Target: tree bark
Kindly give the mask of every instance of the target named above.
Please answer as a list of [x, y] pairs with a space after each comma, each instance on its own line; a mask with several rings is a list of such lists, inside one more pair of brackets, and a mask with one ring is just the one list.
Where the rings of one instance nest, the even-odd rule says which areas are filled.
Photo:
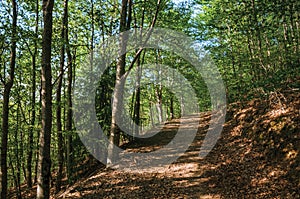
[[42, 83], [41, 87], [42, 107], [41, 109], [42, 119], [41, 129], [39, 141], [39, 154], [38, 161], [37, 194], [37, 199], [48, 199], [50, 196], [50, 181], [51, 171], [50, 144], [51, 140], [52, 120], [52, 89], [51, 58], [52, 29], [53, 18], [52, 20], [52, 13], [54, 4], [54, 0], [43, 0], [43, 16], [44, 26], [42, 42], [42, 71], [41, 77]]
[[73, 105], [72, 104], [72, 94], [73, 74], [73, 67], [75, 71], [75, 66], [72, 64], [75, 63], [76, 53], [73, 53], [74, 56], [72, 56], [70, 49], [69, 41], [68, 36], [68, 29], [67, 27], [66, 36], [66, 49], [68, 61], [68, 65], [67, 84], [67, 112], [66, 129], [67, 133], [68, 131], [67, 138], [67, 152], [66, 156], [67, 160], [67, 176], [70, 183], [72, 180], [72, 175], [73, 167], [72, 163], [73, 153], [72, 139], [73, 141], [72, 134], [73, 127], [72, 122], [73, 114], [72, 109]]
[[171, 95], [170, 102], [170, 120], [174, 119], [174, 114], [175, 116], [174, 111], [174, 99], [173, 95]]
[[[135, 94], [134, 113], [134, 123], [136, 124], [136, 128], [134, 129], [134, 133], [135, 135], [139, 135], [140, 129], [139, 124], [140, 126], [140, 98], [141, 92], [140, 85], [142, 72], [142, 68], [141, 64], [143, 64], [144, 61], [145, 51], [144, 52], [142, 63], [141, 63], [141, 59], [140, 54], [138, 55], [137, 64], [136, 81], [135, 90]], [[144, 24], [144, 22], [145, 10], [143, 6], [143, 9], [140, 27], [140, 42], [142, 39], [142, 32]], [[137, 22], [135, 17], [135, 26], [137, 26]]]
[[[118, 155], [115, 148], [119, 146], [120, 136], [120, 130], [117, 124], [117, 116], [119, 116], [122, 114], [121, 109], [122, 111], [123, 95], [123, 88], [124, 86], [122, 78], [125, 72], [125, 68], [126, 54], [123, 54], [118, 58], [116, 72], [116, 77], [115, 88], [113, 96], [112, 117], [110, 133], [110, 142], [108, 147], [107, 164], [108, 166], [112, 164], [117, 158], [118, 160], [119, 153]], [[127, 15], [127, 8], [128, 0], [122, 0], [122, 5], [120, 23], [120, 33], [124, 32], [128, 27], [126, 23]], [[120, 49], [120, 53], [121, 51], [126, 49], [126, 42], [124, 37], [121, 37]]]
[[134, 122], [136, 125], [134, 131], [134, 135], [139, 135], [139, 131], [140, 117], [140, 93], [141, 95], [140, 89], [141, 73], [142, 71], [140, 63], [140, 58], [138, 58], [137, 63], [136, 83], [135, 87], [136, 87], [135, 91], [135, 95], [134, 112]]
[[161, 65], [159, 65], [161, 61], [160, 51], [158, 49], [157, 51], [156, 58], [156, 62], [157, 68], [156, 66], [157, 74], [156, 84], [157, 84], [155, 91], [156, 101], [157, 99], [156, 106], [157, 110], [158, 114], [157, 113], [158, 118], [158, 122], [161, 123], [163, 122], [163, 117], [162, 100], [162, 88], [163, 90], [162, 83], [162, 78], [161, 76], [162, 72]]
[[63, 78], [64, 70], [65, 55], [66, 35], [66, 31], [68, 24], [68, 0], [64, 0], [64, 9], [63, 16], [61, 33], [61, 37], [62, 43], [60, 53], [60, 72], [59, 76], [57, 89], [56, 96], [57, 107], [56, 108], [56, 118], [57, 122], [56, 123], [57, 127], [58, 145], [58, 170], [56, 182], [56, 193], [58, 193], [61, 189], [61, 182], [63, 174], [63, 167], [64, 157], [63, 142], [62, 125], [61, 102], [61, 95]]
[[[21, 192], [21, 168], [20, 159], [22, 159], [22, 154], [18, 153], [21, 152], [22, 152], [22, 137], [20, 136], [21, 139], [19, 141], [19, 134], [20, 128], [19, 130], [20, 116], [21, 102], [18, 102], [17, 112], [16, 119], [16, 126], [14, 138], [15, 138], [15, 144], [14, 148], [15, 152], [16, 168], [15, 177], [15, 185], [17, 192], [16, 194], [18, 199], [22, 199]], [[19, 146], [20, 144], [20, 148]], [[10, 159], [12, 159], [11, 157]]]
[[[33, 147], [33, 140], [34, 128], [36, 116], [35, 103], [36, 105], [36, 61], [38, 46], [37, 47], [37, 42], [35, 39], [34, 44], [34, 51], [32, 55], [32, 80], [31, 109], [32, 109], [30, 125], [31, 125], [28, 137], [28, 141], [29, 149], [27, 158], [27, 162], [26, 169], [27, 177], [27, 179], [26, 177], [28, 189], [32, 187], [32, 167]], [[36, 0], [36, 7], [35, 34], [35, 38], [36, 40], [38, 36], [39, 10], [39, 0]]]

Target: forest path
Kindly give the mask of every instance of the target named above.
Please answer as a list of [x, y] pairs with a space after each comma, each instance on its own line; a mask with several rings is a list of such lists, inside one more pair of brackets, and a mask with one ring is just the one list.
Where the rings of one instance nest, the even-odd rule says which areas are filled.
[[[74, 184], [62, 193], [57, 194], [52, 198], [103, 198], [107, 199], [120, 198], [129, 199], [159, 198], [163, 199], [176, 198], [206, 199], [231, 198], [235, 199], [244, 198], [282, 198], [287, 199], [300, 198], [300, 112], [300, 93], [293, 91], [285, 91], [284, 96], [280, 100], [271, 96], [269, 100], [254, 99], [247, 104], [232, 105], [227, 113], [228, 121], [224, 124], [222, 133], [215, 146], [205, 158], [200, 158], [199, 153], [201, 145], [209, 127], [211, 116], [209, 112], [182, 118], [183, 128], [189, 129], [196, 126], [198, 130], [193, 142], [185, 153], [173, 163], [165, 167], [151, 167], [141, 170], [135, 170], [107, 169], [103, 168], [92, 170], [91, 174]], [[179, 120], [175, 119], [165, 124], [160, 133], [146, 140], [137, 139], [135, 142], [123, 145], [125, 151], [138, 152], [150, 152], [161, 148], [172, 140], [179, 125]]]
[[176, 134], [178, 128], [189, 130], [190, 129], [198, 129], [196, 136], [186, 152], [172, 164], [163, 167], [151, 167], [135, 170], [130, 170], [126, 171], [118, 169], [101, 169], [88, 178], [72, 187], [72, 188], [61, 194], [57, 197], [64, 198], [219, 198], [219, 195], [212, 195], [207, 193], [208, 186], [214, 186], [209, 184], [208, 185], [209, 177], [204, 174], [211, 169], [213, 169], [217, 166], [217, 162], [211, 162], [212, 159], [219, 159], [214, 157], [200, 158], [199, 155], [201, 144], [206, 134], [211, 118], [211, 113], [207, 112], [183, 117], [180, 119], [174, 119], [154, 129], [152, 129], [147, 133], [152, 133], [161, 130], [157, 134], [147, 139], [138, 139], [134, 142], [123, 145], [122, 148], [129, 152], [133, 152], [146, 153], [160, 149], [171, 141]]

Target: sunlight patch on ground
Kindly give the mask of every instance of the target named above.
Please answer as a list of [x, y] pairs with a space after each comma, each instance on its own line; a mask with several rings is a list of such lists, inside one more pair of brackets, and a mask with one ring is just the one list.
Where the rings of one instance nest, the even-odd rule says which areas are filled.
[[203, 195], [198, 198], [200, 199], [220, 199], [221, 198], [220, 195]]

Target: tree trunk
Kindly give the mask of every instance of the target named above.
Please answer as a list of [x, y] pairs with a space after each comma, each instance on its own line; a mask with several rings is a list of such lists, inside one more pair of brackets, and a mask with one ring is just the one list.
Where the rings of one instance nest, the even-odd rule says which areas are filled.
[[156, 89], [155, 92], [157, 101], [156, 104], [157, 112], [158, 112], [157, 114], [158, 118], [158, 122], [161, 123], [163, 122], [163, 117], [162, 102], [162, 93], [161, 95], [162, 90], [161, 90], [162, 88], [160, 84]]
[[56, 96], [57, 107], [56, 108], [56, 118], [58, 142], [58, 170], [56, 184], [56, 193], [60, 192], [61, 186], [61, 182], [63, 174], [63, 164], [64, 158], [63, 141], [61, 113], [61, 95], [63, 79], [64, 69], [65, 55], [66, 35], [66, 31], [68, 20], [68, 0], [64, 0], [64, 10], [62, 23], [61, 36], [62, 44], [60, 52], [60, 70], [57, 89]]
[[139, 135], [139, 131], [140, 117], [140, 87], [141, 73], [140, 58], [138, 58], [137, 63], [137, 70], [136, 79], [136, 83], [135, 88], [136, 86], [135, 92], [135, 96], [134, 113], [134, 122], [136, 125], [134, 130], [134, 134], [137, 135]]
[[73, 128], [72, 123], [73, 114], [72, 109], [72, 94], [73, 74], [73, 63], [75, 63], [76, 53], [74, 53], [73, 58], [70, 49], [68, 34], [68, 20], [67, 18], [66, 27], [66, 36], [65, 34], [66, 42], [66, 50], [67, 54], [68, 62], [67, 87], [67, 112], [66, 129], [67, 133], [68, 131], [67, 138], [67, 152], [66, 156], [67, 160], [67, 175], [69, 182], [72, 182], [72, 174], [73, 168], [72, 170], [73, 165], [72, 164], [73, 155], [72, 138], [72, 132]]
[[[124, 54], [119, 57], [117, 62], [116, 77], [115, 88], [113, 96], [112, 117], [111, 123], [110, 136], [110, 142], [108, 147], [107, 164], [108, 166], [112, 164], [114, 161], [118, 159], [119, 155], [116, 151], [116, 147], [120, 146], [119, 145], [120, 137], [120, 130], [117, 124], [117, 116], [120, 116], [122, 113], [123, 93], [124, 82], [122, 82], [122, 76], [123, 76], [125, 72], [125, 68], [126, 54]], [[126, 26], [128, 28], [126, 23], [127, 15], [127, 8], [128, 0], [122, 0], [122, 5], [120, 23], [120, 31], [121, 33], [126, 30]], [[122, 50], [126, 49], [126, 42], [124, 37], [121, 37], [120, 49], [120, 53]]]
[[183, 91], [181, 90], [180, 100], [180, 104], [181, 112], [180, 116], [184, 116], [185, 114], [185, 102], [183, 94]]
[[285, 68], [289, 65], [290, 59], [289, 61], [289, 56], [288, 41], [288, 30], [287, 23], [284, 15], [283, 17], [283, 25], [282, 23], [283, 29], [283, 39], [284, 37], [283, 44], [285, 53], [284, 54], [284, 64]]
[[[296, 35], [297, 35], [295, 40], [297, 48], [296, 54], [299, 55], [300, 49], [300, 24], [299, 26], [300, 19], [298, 11], [296, 14], [296, 20], [295, 24], [296, 28]], [[297, 61], [298, 66], [300, 63], [300, 57], [298, 56]]]
[[16, 176], [14, 167], [12, 162], [12, 158], [9, 158], [9, 164], [12, 174], [16, 189], [16, 193], [14, 194], [16, 194], [16, 198], [18, 199], [22, 199], [21, 192], [18, 180], [18, 177]]
[[12, 33], [11, 38], [12, 42], [11, 45], [10, 66], [10, 71], [7, 83], [5, 79], [1, 79], [4, 84], [3, 100], [2, 115], [2, 128], [1, 149], [1, 174], [0, 172], [1, 177], [0, 179], [1, 181], [0, 198], [6, 198], [7, 194], [7, 151], [9, 124], [9, 101], [11, 89], [13, 85], [14, 81], [14, 78], [15, 74], [14, 74], [16, 62], [16, 54], [17, 32], [17, 7], [16, 0], [12, 0], [13, 19], [12, 20]]
[[251, 0], [251, 5], [253, 20], [254, 20], [253, 22], [255, 26], [255, 30], [254, 30], [257, 41], [257, 52], [256, 54], [258, 59], [260, 63], [260, 65], [265, 71], [266, 69], [266, 68], [264, 64], [264, 56], [262, 46], [261, 31], [259, 26], [258, 15], [257, 7], [256, 2], [255, 0]]
[[42, 77], [41, 75], [42, 83], [41, 87], [42, 105], [41, 111], [42, 116], [42, 120], [40, 136], [39, 141], [39, 155], [38, 159], [37, 196], [38, 199], [48, 199], [50, 195], [50, 181], [51, 171], [50, 144], [51, 140], [52, 120], [52, 89], [51, 58], [51, 53], [52, 31], [52, 25], [53, 21], [52, 19], [52, 15], [54, 0], [43, 0], [43, 16], [44, 26], [42, 42], [42, 71], [41, 69]]
[[[15, 185], [17, 192], [16, 194], [18, 199], [20, 199], [22, 198], [21, 193], [21, 187], [20, 183], [21, 179], [21, 168], [20, 159], [22, 159], [22, 157], [19, 152], [21, 152], [22, 147], [21, 146], [23, 142], [17, 138], [19, 138], [19, 130], [20, 114], [21, 104], [22, 103], [18, 102], [17, 113], [15, 134], [14, 136], [15, 140], [15, 144], [14, 148], [15, 152], [16, 168], [15, 177]], [[22, 138], [21, 136], [20, 138]], [[19, 146], [20, 144], [20, 148]]]
[[[32, 167], [33, 147], [33, 138], [36, 113], [35, 109], [36, 99], [36, 66], [37, 46], [37, 41], [34, 41], [34, 51], [32, 55], [32, 79], [31, 108], [32, 111], [30, 124], [31, 126], [29, 131], [28, 140], [29, 149], [28, 152], [26, 170], [27, 176], [26, 180], [28, 188], [32, 188]], [[37, 0], [36, 3], [36, 9], [35, 32], [35, 36], [37, 40], [38, 33], [39, 13], [39, 1]]]
[[163, 118], [162, 101], [162, 82], [161, 76], [162, 72], [161, 65], [159, 65], [161, 61], [160, 52], [161, 51], [157, 50], [156, 59], [157, 73], [157, 77], [156, 81], [157, 85], [155, 91], [156, 101], [157, 99], [156, 106], [157, 110], [158, 114], [157, 113], [159, 123], [163, 122]]
[[170, 104], [170, 120], [174, 119], [174, 99], [172, 98], [174, 98], [172, 94], [171, 93]]
[[[137, 63], [136, 82], [135, 96], [134, 113], [134, 123], [136, 124], [136, 128], [134, 130], [135, 135], [139, 135], [139, 133], [140, 127], [139, 129], [140, 121], [140, 95], [141, 93], [140, 88], [140, 84], [142, 72], [142, 68], [141, 65], [142, 63], [143, 64], [145, 55], [145, 50], [144, 53], [142, 62], [141, 64], [141, 60], [140, 55], [138, 55]], [[144, 24], [144, 20], [145, 10], [143, 6], [142, 19], [141, 17], [140, 32], [140, 42], [142, 39], [142, 31]], [[137, 26], [137, 22], [135, 17], [135, 26]]]
[[152, 128], [155, 126], [154, 117], [152, 103], [153, 102], [149, 101], [150, 113], [150, 117]]
[[94, 28], [95, 30], [94, 21], [94, 0], [91, 0], [90, 4], [91, 2], [91, 35], [90, 48], [91, 48], [90, 50], [91, 54], [90, 61], [91, 71], [93, 71], [93, 67], [94, 53], [94, 40], [95, 32]]

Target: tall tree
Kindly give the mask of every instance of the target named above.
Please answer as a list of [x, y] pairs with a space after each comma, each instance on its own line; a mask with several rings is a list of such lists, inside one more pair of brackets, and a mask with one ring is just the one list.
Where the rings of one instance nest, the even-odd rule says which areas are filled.
[[157, 71], [156, 83], [157, 85], [155, 90], [156, 100], [157, 100], [156, 105], [157, 110], [158, 122], [161, 123], [163, 122], [163, 111], [162, 107], [163, 87], [161, 80], [162, 79], [162, 75], [161, 58], [160, 51], [161, 50], [157, 49], [156, 56], [156, 73]]
[[50, 170], [51, 166], [50, 149], [51, 136], [52, 124], [52, 85], [51, 62], [51, 54], [52, 34], [52, 30], [53, 18], [52, 13], [54, 4], [54, 0], [43, 0], [42, 8], [43, 10], [43, 17], [44, 27], [42, 41], [42, 62], [41, 79], [42, 83], [41, 87], [42, 107], [41, 111], [42, 121], [39, 142], [38, 172], [37, 197], [39, 199], [48, 199], [50, 195]]
[[[66, 100], [67, 98], [66, 107], [67, 111], [66, 120], [66, 132], [68, 132], [67, 137], [67, 151], [66, 155], [67, 161], [67, 176], [69, 181], [71, 180], [72, 170], [72, 159], [73, 155], [72, 136], [72, 132], [73, 128], [72, 123], [73, 114], [72, 109], [72, 94], [73, 74], [73, 68], [75, 65], [73, 67], [73, 62], [75, 63], [76, 55], [76, 47], [73, 54], [73, 57], [71, 53], [69, 38], [68, 20], [68, 16], [66, 16], [66, 25], [65, 29], [66, 29], [65, 35], [66, 45], [66, 50], [68, 62], [67, 63], [68, 70], [67, 75], [67, 87]], [[66, 7], [68, 3], [68, 0], [66, 0]], [[68, 8], [66, 8], [66, 13], [68, 13]]]
[[61, 33], [61, 41], [62, 43], [60, 51], [60, 65], [57, 89], [56, 96], [57, 107], [56, 108], [56, 120], [58, 144], [58, 170], [56, 182], [56, 192], [59, 192], [61, 188], [61, 184], [63, 172], [63, 164], [64, 158], [63, 153], [64, 155], [63, 144], [62, 121], [61, 112], [62, 106], [61, 97], [63, 78], [64, 71], [65, 55], [66, 35], [66, 31], [68, 19], [68, 0], [64, 0], [64, 9], [62, 22]]
[[[122, 78], [125, 72], [126, 56], [126, 54], [122, 54], [118, 59], [116, 69], [116, 75], [115, 90], [113, 96], [112, 118], [111, 124], [110, 135], [110, 143], [108, 147], [108, 153], [107, 164], [109, 165], [113, 163], [118, 157], [116, 156], [119, 155], [115, 152], [115, 148], [119, 146], [120, 134], [120, 130], [117, 124], [117, 116], [120, 115], [121, 105], [122, 105], [123, 91], [122, 89], [124, 85]], [[121, 35], [128, 27], [126, 23], [127, 19], [127, 14], [128, 0], [122, 0], [121, 16], [120, 21], [120, 28], [119, 28]], [[125, 51], [126, 47], [126, 40], [123, 35], [123, 37], [121, 37], [120, 47], [120, 52]]]
[[[114, 93], [113, 92], [112, 114], [110, 134], [110, 142], [108, 147], [107, 162], [107, 166], [111, 165], [114, 161], [118, 159], [119, 155], [116, 151], [116, 149], [119, 145], [120, 139], [120, 134], [121, 130], [117, 124], [118, 120], [117, 117], [120, 117], [122, 114], [123, 94], [124, 86], [125, 81], [130, 71], [133, 67], [135, 63], [139, 58], [144, 49], [140, 48], [136, 53], [134, 57], [129, 66], [127, 71], [125, 70], [126, 62], [126, 53], [120, 55], [117, 61], [116, 72], [116, 77]], [[119, 29], [121, 34], [125, 31], [129, 30], [132, 17], [132, 0], [122, 0], [121, 13], [120, 24]], [[153, 29], [156, 23], [161, 4], [161, 0], [158, 0], [157, 2], [155, 14], [154, 15], [148, 32], [144, 41], [147, 42], [151, 35]], [[119, 52], [126, 52], [126, 48], [127, 42], [125, 37], [121, 36], [121, 39], [119, 48]], [[128, 11], [128, 16], [126, 15]]]
[[34, 128], [36, 117], [36, 107], [35, 109], [36, 103], [36, 61], [38, 50], [38, 44], [37, 40], [38, 38], [39, 18], [39, 0], [36, 0], [35, 17], [35, 30], [34, 49], [32, 53], [30, 50], [30, 52], [32, 59], [32, 80], [31, 101], [31, 109], [32, 109], [29, 134], [28, 137], [28, 141], [29, 149], [28, 151], [26, 172], [27, 174], [26, 178], [27, 182], [27, 185], [30, 189], [32, 186], [32, 165], [33, 149], [34, 141], [33, 137], [34, 133]]
[[[134, 128], [135, 135], [137, 135], [139, 134], [140, 116], [140, 112], [141, 90], [140, 85], [142, 72], [141, 63], [141, 59], [140, 54], [137, 60], [137, 66], [135, 92], [135, 98], [133, 116], [134, 122], [136, 125], [135, 130]], [[142, 13], [140, 25], [140, 36], [142, 40], [142, 33], [144, 24], [145, 14], [145, 9], [144, 7], [145, 1], [143, 1], [142, 8]], [[136, 14], [135, 12], [134, 19], [135, 27], [138, 27], [136, 16]], [[144, 62], [144, 55], [142, 61]], [[144, 50], [144, 54], [145, 56], [145, 52]]]
[[9, 73], [8, 78], [2, 77], [1, 76], [1, 80], [4, 85], [3, 101], [2, 114], [2, 126], [1, 149], [1, 187], [0, 191], [1, 191], [0, 195], [3, 199], [7, 197], [7, 146], [8, 142], [9, 124], [9, 109], [10, 93], [14, 82], [15, 72], [16, 58], [17, 36], [17, 5], [16, 0], [12, 0], [12, 22], [11, 43], [11, 47], [10, 62]]

